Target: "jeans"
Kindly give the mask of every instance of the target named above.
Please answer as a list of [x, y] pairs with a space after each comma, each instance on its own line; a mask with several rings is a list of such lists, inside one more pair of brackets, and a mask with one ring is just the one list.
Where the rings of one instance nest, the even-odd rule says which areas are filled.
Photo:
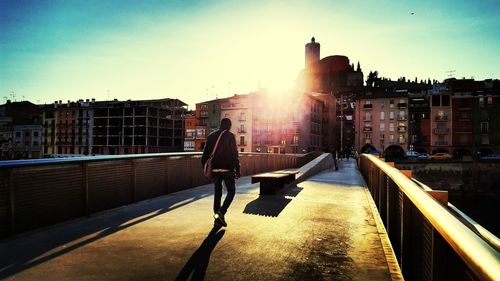
[[[223, 214], [225, 214], [235, 195], [235, 173], [231, 171], [226, 172], [214, 172], [213, 177], [215, 185], [214, 196], [214, 203], [213, 207], [214, 213], [220, 212]], [[224, 201], [221, 207], [222, 189], [222, 181], [227, 188], [227, 194]]]

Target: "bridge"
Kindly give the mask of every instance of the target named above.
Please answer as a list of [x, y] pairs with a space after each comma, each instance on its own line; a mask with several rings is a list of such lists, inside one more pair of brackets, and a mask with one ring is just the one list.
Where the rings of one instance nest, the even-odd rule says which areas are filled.
[[[241, 154], [243, 177], [237, 181], [237, 194], [226, 216], [228, 228], [213, 227], [212, 211], [213, 187], [201, 174], [200, 155], [195, 153], [126, 156], [114, 156], [86, 159], [60, 159], [56, 161], [7, 163], [1, 166], [0, 199], [0, 279], [15, 280], [337, 280], [403, 280], [457, 280], [495, 280], [499, 278], [498, 239], [486, 231], [459, 220], [423, 190], [413, 190], [416, 184], [389, 164], [371, 156], [362, 156], [358, 165], [354, 160], [339, 160], [339, 171], [332, 169], [333, 159], [327, 154], [287, 155]], [[250, 176], [257, 173], [294, 167], [299, 170], [298, 179], [276, 194], [260, 196], [258, 184], [251, 184]]]

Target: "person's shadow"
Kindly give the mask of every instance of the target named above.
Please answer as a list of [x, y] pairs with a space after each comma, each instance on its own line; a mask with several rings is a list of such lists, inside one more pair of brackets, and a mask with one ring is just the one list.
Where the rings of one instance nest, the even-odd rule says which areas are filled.
[[193, 254], [184, 266], [178, 275], [175, 280], [181, 281], [182, 280], [187, 280], [192, 272], [191, 280], [204, 280], [205, 275], [206, 271], [212, 251], [225, 234], [225, 230], [220, 230], [222, 226], [214, 226], [208, 235], [204, 240], [200, 246]]

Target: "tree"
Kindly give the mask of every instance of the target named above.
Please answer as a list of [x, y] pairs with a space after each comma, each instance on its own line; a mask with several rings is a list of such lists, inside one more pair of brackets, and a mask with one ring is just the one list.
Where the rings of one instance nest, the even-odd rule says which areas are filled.
[[381, 80], [378, 76], [378, 71], [373, 71], [375, 72], [370, 71], [370, 72], [368, 75], [366, 82], [367, 86], [372, 87], [379, 87], [380, 85], [380, 80]]

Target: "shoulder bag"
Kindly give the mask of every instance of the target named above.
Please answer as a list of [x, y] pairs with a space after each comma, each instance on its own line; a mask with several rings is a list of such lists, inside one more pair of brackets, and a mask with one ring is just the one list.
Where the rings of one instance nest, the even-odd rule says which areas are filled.
[[205, 163], [205, 164], [203, 168], [204, 175], [209, 178], [212, 178], [212, 161], [214, 156], [220, 140], [222, 136], [225, 132], [227, 130], [225, 130], [221, 132], [217, 140], [213, 149], [212, 153], [209, 158]]

